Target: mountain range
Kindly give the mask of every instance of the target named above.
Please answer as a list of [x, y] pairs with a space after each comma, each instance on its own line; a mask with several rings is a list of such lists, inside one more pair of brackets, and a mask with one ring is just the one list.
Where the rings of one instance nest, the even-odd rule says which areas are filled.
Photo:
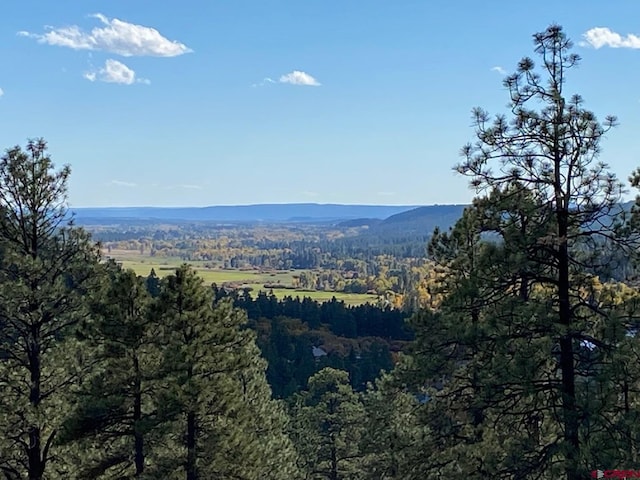
[[72, 208], [78, 223], [109, 222], [124, 220], [128, 221], [135, 220], [217, 222], [328, 222], [364, 218], [384, 219], [396, 214], [416, 208], [415, 206], [319, 204], [313, 203], [294, 203], [290, 204], [264, 204], [229, 206], [187, 207], [120, 207]]
[[391, 234], [398, 233], [407, 234], [430, 232], [437, 226], [447, 228], [455, 223], [464, 209], [465, 205], [437, 205], [421, 206], [320, 204], [308, 203], [296, 204], [265, 204], [230, 206], [190, 207], [126, 207], [72, 208], [76, 223], [82, 225], [124, 225], [158, 223], [193, 223], [312, 223], [332, 224], [344, 227], [368, 227], [369, 233]]

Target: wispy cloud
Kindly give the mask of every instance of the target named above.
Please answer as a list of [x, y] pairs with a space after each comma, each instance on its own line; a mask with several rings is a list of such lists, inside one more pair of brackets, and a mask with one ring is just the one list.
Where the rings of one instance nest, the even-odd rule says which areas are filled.
[[304, 86], [319, 86], [321, 85], [314, 77], [309, 74], [302, 71], [295, 70], [291, 72], [283, 75], [279, 78], [279, 82], [288, 84]]
[[0, 89], [0, 96], [1, 98], [4, 94], [4, 91], [1, 87]]
[[46, 27], [47, 31], [42, 34], [20, 31], [18, 35], [36, 39], [39, 43], [70, 48], [76, 50], [103, 51], [128, 57], [133, 56], [173, 57], [193, 51], [182, 43], [168, 39], [153, 28], [126, 22], [115, 18], [111, 19], [101, 14], [90, 15], [99, 20], [103, 26], [93, 28], [89, 33], [76, 25], [60, 28]]
[[189, 190], [200, 190], [204, 188], [200, 185], [194, 184], [171, 184], [169, 185], [165, 185], [161, 187], [168, 190], [182, 189]]
[[261, 82], [252, 84], [252, 87], [260, 87], [264, 86], [268, 84], [272, 84], [276, 83], [274, 80], [268, 77], [265, 77]]
[[252, 84], [252, 87], [260, 87], [277, 83], [304, 86], [321, 86], [317, 79], [307, 73], [302, 71], [294, 70], [294, 71], [280, 76], [277, 81], [269, 77], [265, 77], [261, 82]]
[[379, 191], [381, 192], [377, 192], [378, 197], [379, 196], [386, 197], [391, 197], [396, 195], [396, 193], [395, 192], [387, 191]]
[[97, 70], [86, 72], [83, 76], [87, 79], [93, 82], [97, 80], [103, 82], [130, 85], [136, 83], [141, 83], [148, 84], [151, 82], [147, 79], [137, 78], [135, 71], [119, 61], [111, 59], [106, 59], [105, 66]]
[[495, 66], [491, 68], [491, 71], [494, 71], [500, 74], [501, 75], [506, 75], [507, 73], [505, 69], [503, 67], [499, 66]]
[[302, 191], [301, 194], [308, 197], [316, 197], [320, 195], [318, 192], [312, 191]]
[[135, 183], [125, 181], [115, 180], [111, 180], [108, 184], [113, 186], [124, 187], [128, 187], [130, 188], [135, 187], [138, 185]]
[[585, 41], [581, 42], [581, 45], [585, 46], [589, 45], [597, 49], [603, 47], [640, 49], [640, 37], [633, 34], [628, 34], [625, 36], [619, 34], [606, 27], [596, 27], [589, 30], [582, 35]]

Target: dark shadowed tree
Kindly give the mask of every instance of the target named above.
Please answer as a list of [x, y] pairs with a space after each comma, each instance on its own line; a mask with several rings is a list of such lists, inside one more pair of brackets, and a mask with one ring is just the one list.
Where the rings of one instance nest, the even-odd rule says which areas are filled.
[[84, 379], [76, 395], [76, 404], [65, 421], [59, 441], [74, 445], [74, 473], [79, 478], [153, 478], [145, 475], [146, 457], [160, 436], [159, 430], [172, 416], [158, 394], [161, 381], [165, 378], [161, 369], [162, 333], [159, 323], [150, 314], [151, 299], [143, 279], [130, 270], [124, 271], [113, 262], [105, 265], [102, 288], [91, 303], [93, 317], [81, 331], [85, 339], [82, 346], [89, 351], [94, 361], [91, 374]]

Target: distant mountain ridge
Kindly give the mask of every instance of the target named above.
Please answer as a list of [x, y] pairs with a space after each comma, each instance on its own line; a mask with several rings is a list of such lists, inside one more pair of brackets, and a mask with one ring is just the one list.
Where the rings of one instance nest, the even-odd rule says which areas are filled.
[[292, 204], [265, 204], [226, 206], [192, 207], [114, 207], [72, 208], [78, 224], [131, 223], [137, 221], [147, 222], [152, 221], [162, 221], [179, 222], [184, 221], [207, 222], [297, 222], [303, 223], [344, 221], [365, 218], [381, 220], [418, 207], [414, 205], [399, 206], [389, 205], [359, 205], [337, 204], [296, 203]]
[[383, 232], [397, 231], [406, 234], [411, 233], [423, 234], [421, 233], [431, 234], [436, 227], [445, 230], [454, 225], [457, 220], [462, 216], [463, 210], [468, 206], [463, 204], [454, 204], [452, 205], [432, 205], [419, 207], [392, 215], [381, 222], [372, 226], [371, 231], [376, 233]]
[[[77, 224], [87, 226], [118, 225], [122, 226], [149, 225], [160, 223], [180, 224], [189, 223], [244, 224], [257, 223], [305, 224], [319, 224], [341, 228], [355, 228], [359, 230], [357, 235], [374, 242], [382, 237], [387, 240], [428, 238], [436, 227], [446, 231], [456, 223], [468, 205], [458, 204], [417, 206], [379, 205], [358, 205], [298, 203], [296, 204], [265, 204], [230, 206], [190, 207], [132, 207], [72, 208]], [[620, 204], [620, 208], [629, 211], [635, 202], [631, 201]]]

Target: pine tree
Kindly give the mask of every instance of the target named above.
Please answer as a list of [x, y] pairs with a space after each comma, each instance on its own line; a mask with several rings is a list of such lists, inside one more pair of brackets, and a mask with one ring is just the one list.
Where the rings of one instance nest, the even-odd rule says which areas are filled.
[[417, 415], [419, 404], [418, 398], [399, 385], [392, 375], [384, 374], [374, 385], [370, 385], [363, 397], [366, 415], [361, 449], [365, 459], [365, 478], [372, 480], [410, 479], [416, 463], [422, 463], [425, 453], [422, 449], [426, 429], [420, 423]]
[[163, 373], [160, 369], [162, 340], [160, 327], [150, 313], [151, 300], [144, 281], [131, 270], [123, 271], [117, 264], [106, 264], [103, 287], [92, 303], [93, 318], [83, 329], [83, 347], [90, 351], [93, 359], [93, 371], [84, 381], [77, 394], [77, 405], [66, 420], [60, 440], [64, 443], [75, 443], [77, 455], [75, 461], [77, 478], [105, 478], [124, 477], [145, 478], [146, 456], [158, 436], [158, 429], [168, 420], [157, 394]]
[[28, 141], [25, 151], [18, 146], [8, 150], [0, 161], [0, 304], [0, 446], [0, 470], [7, 479], [27, 478], [34, 480], [46, 479], [56, 459], [55, 441], [66, 406], [68, 388], [81, 376], [85, 363], [72, 334], [77, 323], [87, 315], [85, 296], [92, 291], [93, 272], [98, 260], [98, 251], [84, 231], [73, 226], [66, 204], [67, 183], [70, 172], [68, 165], [56, 171], [43, 140]]
[[271, 392], [266, 382], [264, 361], [260, 359], [253, 332], [245, 328], [247, 313], [233, 307], [231, 299], [222, 300], [213, 306], [213, 290], [205, 287], [202, 280], [186, 265], [161, 281], [157, 314], [169, 339], [164, 352], [167, 375], [167, 397], [172, 398], [176, 408], [174, 434], [167, 438], [166, 465], [158, 467], [164, 478], [184, 478], [191, 480], [214, 478], [238, 478], [250, 480], [277, 478], [285, 472], [288, 478], [296, 478], [295, 455], [291, 444], [285, 434], [286, 420], [281, 408], [271, 400]]
[[316, 480], [356, 480], [364, 477], [362, 453], [360, 446], [362, 437], [364, 433], [363, 426], [365, 415], [363, 404], [350, 385], [347, 372], [327, 367], [314, 374], [308, 381], [308, 390], [299, 395], [292, 409], [292, 437], [298, 449], [308, 478]]
[[[447, 273], [441, 284], [443, 301], [435, 311], [424, 311], [413, 320], [417, 336], [408, 370], [416, 388], [428, 386], [429, 401], [424, 405], [424, 417], [431, 437], [425, 447], [437, 454], [425, 475], [440, 478], [461, 473], [502, 478], [584, 478], [599, 465], [606, 443], [604, 431], [590, 437], [591, 428], [607, 424], [609, 438], [631, 438], [618, 411], [618, 399], [594, 393], [614, 381], [606, 375], [628, 367], [628, 361], [615, 353], [621, 347], [621, 336], [633, 326], [626, 308], [634, 302], [605, 302], [598, 292], [598, 274], [606, 278], [611, 250], [617, 249], [631, 254], [637, 239], [620, 204], [623, 186], [603, 163], [597, 161], [602, 137], [617, 122], [610, 116], [601, 125], [576, 94], [568, 100], [563, 94], [567, 72], [580, 61], [561, 27], [553, 25], [534, 36], [535, 52], [542, 57], [542, 74], [537, 72], [533, 60], [524, 57], [516, 73], [504, 80], [511, 97], [512, 120], [498, 115], [493, 123], [483, 109], [473, 110], [477, 142], [464, 147], [458, 171], [468, 176], [480, 195], [451, 232], [435, 234], [429, 251], [440, 269]], [[618, 461], [626, 459], [618, 445], [615, 449]]]
[[[226, 425], [223, 433], [209, 433], [209, 440], [206, 440], [208, 463], [213, 466], [222, 466], [222, 468], [208, 468], [207, 471], [217, 471], [220, 478], [240, 478], [248, 480], [278, 480], [285, 478], [294, 480], [302, 477], [298, 465], [298, 456], [293, 444], [287, 434], [289, 419], [282, 403], [271, 399], [271, 390], [266, 380], [266, 363], [260, 356], [260, 352], [254, 341], [247, 344], [242, 355], [252, 360], [245, 368], [236, 371], [231, 375], [235, 392], [235, 400], [240, 403], [234, 417]], [[229, 462], [229, 458], [239, 458], [240, 462]], [[229, 440], [235, 436], [239, 440], [234, 443]]]

